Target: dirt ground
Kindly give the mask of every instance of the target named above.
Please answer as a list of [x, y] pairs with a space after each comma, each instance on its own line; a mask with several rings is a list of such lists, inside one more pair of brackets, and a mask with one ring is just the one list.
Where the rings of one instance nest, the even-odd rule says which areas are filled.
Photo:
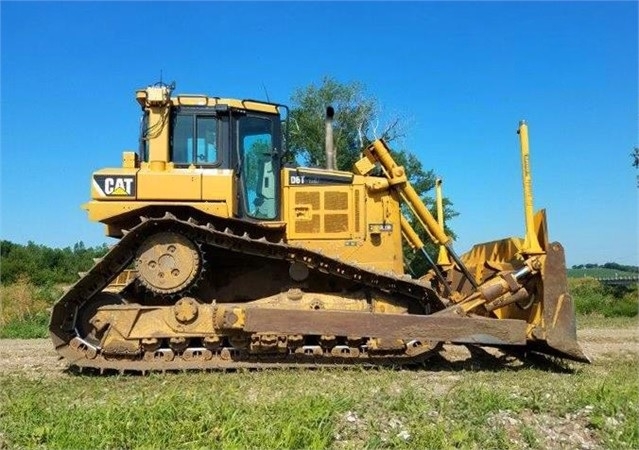
[[[49, 340], [45, 339], [2, 339], [0, 343], [0, 375], [15, 373], [20, 373], [30, 376], [66, 376], [65, 370], [67, 366], [65, 361], [59, 359]], [[614, 357], [615, 355], [628, 354], [639, 358], [639, 331], [634, 328], [593, 328], [578, 330], [578, 339], [585, 353], [594, 361], [598, 358]], [[464, 346], [446, 345], [442, 353], [443, 358], [452, 362], [471, 356]], [[494, 349], [488, 349], [489, 353], [495, 353]]]

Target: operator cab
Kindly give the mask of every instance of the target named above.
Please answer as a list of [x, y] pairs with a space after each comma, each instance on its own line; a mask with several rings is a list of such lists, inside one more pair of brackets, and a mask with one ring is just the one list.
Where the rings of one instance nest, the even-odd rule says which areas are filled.
[[[279, 219], [280, 168], [283, 155], [282, 120], [288, 119], [288, 108], [282, 105], [252, 100], [224, 99], [199, 95], [179, 95], [171, 97], [172, 86], [161, 85], [148, 88], [139, 92], [138, 100], [144, 111], [140, 136], [140, 155], [142, 163], [147, 163], [150, 168], [154, 168], [154, 161], [166, 159], [167, 169], [178, 170], [182, 169], [197, 170], [203, 174], [232, 172], [236, 178], [238, 211], [240, 217], [262, 221]], [[286, 117], [282, 119], [282, 109]]]

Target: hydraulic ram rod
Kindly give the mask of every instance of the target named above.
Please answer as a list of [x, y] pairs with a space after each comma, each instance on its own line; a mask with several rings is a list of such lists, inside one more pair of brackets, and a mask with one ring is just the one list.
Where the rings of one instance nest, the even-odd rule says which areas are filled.
[[[444, 229], [444, 210], [443, 205], [442, 184], [442, 180], [438, 177], [435, 182], [436, 190], [437, 219], [441, 228]], [[443, 245], [439, 245], [439, 250], [437, 264], [441, 266], [448, 266], [451, 264], [446, 249]]]
[[370, 162], [379, 161], [391, 186], [397, 190], [403, 199], [413, 211], [426, 230], [433, 239], [435, 244], [444, 245], [448, 253], [455, 262], [463, 274], [475, 289], [479, 286], [473, 277], [452, 248], [452, 239], [445, 232], [427, 208], [417, 193], [408, 180], [403, 167], [396, 164], [392, 157], [388, 148], [383, 140], [379, 139], [371, 144], [365, 151], [365, 158]]
[[420, 250], [428, 262], [430, 266], [434, 271], [438, 279], [442, 285], [447, 295], [451, 294], [450, 288], [447, 281], [438, 267], [427, 252], [424, 244], [420, 237], [417, 234], [403, 214], [400, 217], [401, 227], [402, 233], [405, 238], [413, 248]]

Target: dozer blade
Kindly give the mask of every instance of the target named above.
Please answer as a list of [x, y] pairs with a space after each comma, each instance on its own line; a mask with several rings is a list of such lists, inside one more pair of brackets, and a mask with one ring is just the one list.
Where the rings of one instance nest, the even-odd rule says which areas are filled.
[[546, 260], [542, 271], [543, 293], [543, 322], [545, 330], [545, 341], [532, 341], [531, 345], [534, 350], [544, 353], [568, 358], [576, 361], [589, 363], [590, 359], [586, 356], [577, 341], [575, 311], [574, 301], [568, 291], [568, 287], [563, 246], [556, 241], [546, 247]]
[[[483, 282], [477, 292], [467, 291], [467, 298], [473, 300], [464, 308], [467, 313], [475, 311], [482, 315], [482, 297], [487, 301], [486, 310], [499, 320], [514, 319], [526, 322], [528, 326], [526, 348], [532, 351], [588, 363], [589, 359], [584, 353], [577, 342], [575, 311], [574, 301], [569, 293], [566, 272], [564, 250], [560, 243], [548, 241], [545, 211], [541, 210], [534, 217], [534, 234], [528, 233], [527, 239], [513, 237], [476, 245], [462, 257]], [[516, 294], [511, 295], [509, 302], [507, 295], [496, 301], [492, 301], [490, 292], [501, 283], [503, 290], [505, 278], [501, 280], [499, 273], [509, 273], [517, 279], [517, 273], [523, 274], [521, 279], [508, 288], [512, 294], [521, 287], [528, 306], [524, 306], [520, 301], [515, 300]], [[457, 309], [457, 304], [435, 314], [445, 315]], [[527, 243], [534, 240], [537, 250], [531, 251]], [[529, 278], [524, 274], [526, 265], [532, 273]]]

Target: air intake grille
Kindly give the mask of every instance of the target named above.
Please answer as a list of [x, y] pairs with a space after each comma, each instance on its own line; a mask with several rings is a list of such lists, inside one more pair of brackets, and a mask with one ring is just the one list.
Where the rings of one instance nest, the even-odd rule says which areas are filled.
[[325, 192], [324, 199], [324, 209], [333, 211], [338, 210], [348, 210], [348, 192], [332, 192], [328, 191], [330, 192]]
[[303, 204], [310, 205], [313, 210], [318, 211], [320, 208], [320, 193], [318, 192], [301, 191], [295, 193], [295, 204], [298, 205]]
[[340, 233], [348, 231], [348, 214], [325, 214], [324, 218], [325, 220], [324, 228], [326, 233]]
[[316, 234], [321, 232], [320, 225], [320, 217], [318, 214], [314, 214], [311, 220], [301, 220], [295, 222], [295, 233], [309, 233]]
[[292, 203], [290, 213], [291, 225], [289, 237], [293, 239], [352, 239], [359, 238], [363, 228], [361, 215], [362, 188], [353, 186], [294, 186], [290, 190]]

